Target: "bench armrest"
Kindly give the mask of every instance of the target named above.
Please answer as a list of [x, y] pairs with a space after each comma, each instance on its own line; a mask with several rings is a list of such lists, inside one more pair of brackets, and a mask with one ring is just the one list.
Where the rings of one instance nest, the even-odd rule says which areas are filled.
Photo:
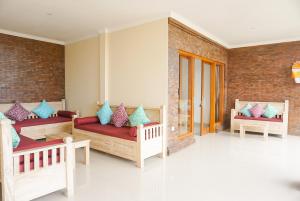
[[237, 114], [236, 110], [235, 109], [231, 109], [231, 119], [235, 119], [234, 118]]

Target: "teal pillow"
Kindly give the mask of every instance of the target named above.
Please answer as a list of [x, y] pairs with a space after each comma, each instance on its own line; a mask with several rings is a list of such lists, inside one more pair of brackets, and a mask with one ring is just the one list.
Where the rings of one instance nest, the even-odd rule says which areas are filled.
[[38, 105], [35, 109], [34, 108], [32, 112], [38, 116], [39, 117], [43, 119], [49, 118], [54, 112], [54, 109], [45, 101], [47, 100], [43, 100], [39, 105], [39, 107]]
[[252, 108], [252, 107], [249, 103], [243, 107], [240, 111], [240, 113], [243, 113], [241, 114], [247, 117], [251, 117], [251, 112], [248, 110]]
[[265, 111], [263, 115], [263, 116], [267, 118], [272, 118], [276, 116], [278, 112], [278, 110], [274, 107], [271, 105], [269, 103], [265, 109]]
[[144, 124], [150, 123], [150, 121], [146, 115], [142, 106], [139, 106], [129, 117], [130, 126], [136, 126]]
[[[20, 138], [15, 129], [12, 125], [9, 125], [10, 127], [12, 138], [13, 149], [14, 148], [15, 148], [19, 145], [20, 141]], [[7, 119], [7, 118], [4, 114], [0, 112], [0, 120]]]
[[104, 125], [108, 124], [109, 122], [110, 124], [111, 118], [113, 113], [111, 109], [108, 101], [105, 101], [103, 105], [100, 110], [96, 113], [99, 119], [101, 124]]

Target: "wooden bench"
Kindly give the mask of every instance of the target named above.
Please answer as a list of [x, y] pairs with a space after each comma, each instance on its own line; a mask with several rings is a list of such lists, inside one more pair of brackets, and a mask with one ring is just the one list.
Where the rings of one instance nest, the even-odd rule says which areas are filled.
[[[91, 148], [97, 150], [117, 156], [137, 162], [136, 163], [137, 167], [144, 168], [144, 160], [152, 156], [158, 155], [164, 158], [166, 155], [167, 150], [166, 139], [166, 110], [164, 106], [159, 107], [161, 108], [144, 108], [146, 114], [151, 121], [152, 122], [160, 122], [154, 125], [144, 127], [143, 125], [137, 127], [137, 137], [136, 141], [133, 141], [116, 137], [114, 137], [100, 133], [93, 132], [86, 130], [75, 128], [75, 124], [73, 124], [73, 129], [72, 134], [75, 138], [86, 139], [91, 140]], [[126, 107], [126, 111], [129, 116], [132, 113], [136, 110], [136, 107]], [[115, 111], [118, 106], [111, 106], [112, 110]], [[102, 105], [98, 103], [99, 107]]]
[[[56, 123], [46, 124], [31, 126], [22, 127], [21, 130], [20, 134], [22, 135], [36, 140], [45, 138], [46, 136], [47, 135], [55, 133], [64, 132], [71, 133], [72, 129], [72, 121], [70, 117], [70, 121], [66, 122], [62, 122]], [[48, 103], [54, 110], [55, 111], [52, 117], [56, 117], [59, 110], [65, 110], [65, 101], [63, 98], [61, 101], [53, 102], [48, 102]], [[23, 107], [29, 111], [31, 111], [41, 103], [39, 102], [35, 102], [37, 103], [20, 103]], [[14, 103], [10, 103], [6, 104], [0, 104], [0, 112], [4, 113], [10, 109]], [[34, 120], [39, 118], [33, 113], [32, 113], [26, 118]]]
[[[275, 134], [283, 136], [281, 137], [285, 137], [287, 136], [288, 128], [288, 118], [289, 106], [289, 102], [290, 101], [286, 100], [283, 102], [265, 102], [245, 101], [241, 101], [237, 99], [235, 101], [235, 108], [231, 110], [231, 133], [233, 133], [237, 130], [240, 130], [242, 124], [242, 127], [247, 127], [247, 131], [256, 132], [264, 132], [262, 128], [262, 127], [266, 127], [268, 133], [271, 134]], [[248, 103], [252, 105], [259, 104], [264, 108], [269, 104], [276, 108], [278, 112], [278, 113], [275, 117], [271, 119], [260, 117], [259, 118], [249, 117], [242, 116], [239, 111]]]
[[74, 191], [73, 176], [73, 164], [74, 157], [72, 149], [72, 138], [65, 138], [63, 142], [59, 142], [52, 145], [47, 145], [34, 148], [27, 148], [23, 150], [13, 151], [11, 131], [10, 128], [11, 120], [5, 119], [0, 121], [0, 150], [1, 154], [0, 161], [1, 183], [2, 193], [2, 201], [26, 201], [34, 199], [56, 191], [65, 189], [68, 197], [72, 196]]

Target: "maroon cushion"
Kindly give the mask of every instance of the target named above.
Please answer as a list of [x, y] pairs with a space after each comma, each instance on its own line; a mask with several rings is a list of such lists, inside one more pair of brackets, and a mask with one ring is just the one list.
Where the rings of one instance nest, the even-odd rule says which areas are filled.
[[20, 103], [15, 103], [6, 113], [5, 111], [5, 116], [12, 120], [17, 121], [22, 121], [27, 118], [27, 116], [32, 112], [27, 111]]
[[19, 143], [18, 147], [13, 149], [14, 152], [19, 151], [26, 150], [30, 149], [39, 148], [52, 145], [63, 143], [63, 140], [61, 139], [54, 140], [48, 141], [36, 141], [32, 139], [22, 135], [19, 135], [20, 139], [20, 143]]
[[[23, 136], [24, 135], [19, 135], [20, 137], [20, 143], [18, 147], [12, 150], [14, 151], [14, 152], [27, 150], [31, 149], [40, 148], [48, 146], [55, 145], [63, 143], [63, 141], [62, 139], [47, 141], [36, 141], [27, 137]], [[24, 156], [21, 155], [19, 158], [19, 164], [20, 164], [19, 168], [20, 172], [24, 172]], [[34, 168], [34, 155], [32, 154], [30, 154], [30, 170], [33, 170]], [[43, 167], [43, 152], [40, 152], [39, 155], [39, 167]], [[48, 165], [52, 165], [52, 152], [50, 149], [48, 152]], [[56, 155], [57, 153], [56, 162], [60, 162], [60, 151], [61, 150], [57, 149]]]
[[128, 116], [123, 103], [120, 104], [120, 105], [115, 111], [112, 115], [111, 119], [111, 123], [117, 127], [121, 127], [125, 125], [128, 121]]
[[95, 116], [91, 117], [77, 118], [74, 120], [75, 127], [79, 125], [88, 124], [94, 123], [98, 123], [100, 124], [99, 118]]
[[[19, 163], [19, 170], [20, 172], [24, 172], [25, 168], [24, 166], [24, 162], [25, 161]], [[39, 167], [43, 167], [43, 157], [42, 152], [40, 152], [39, 165]], [[52, 156], [48, 154], [48, 166], [51, 166], [52, 164]], [[34, 168], [34, 159], [30, 160], [30, 170], [33, 170]], [[59, 163], [60, 161], [60, 156], [61, 155], [57, 154], [56, 162]], [[32, 156], [33, 158], [33, 155]]]
[[79, 124], [75, 125], [75, 128], [92, 132], [110, 136], [123, 139], [132, 141], [136, 141], [136, 137], [132, 136], [129, 135], [130, 127], [126, 126], [122, 127], [115, 127], [115, 126], [110, 124], [106, 125], [101, 125], [98, 119], [98, 122], [96, 123], [83, 124]]
[[283, 122], [283, 119], [281, 118], [273, 118], [257, 117], [250, 117], [239, 115], [234, 117], [236, 118], [234, 119], [240, 119], [253, 120], [264, 121], [279, 122]]
[[24, 127], [35, 126], [39, 125], [50, 124], [58, 123], [69, 122], [73, 120], [70, 118], [63, 117], [59, 116], [55, 117], [53, 117], [45, 119], [40, 118], [32, 119], [26, 119], [22, 121], [16, 121], [16, 123], [12, 126], [16, 129], [17, 133], [19, 133], [21, 132], [21, 128]]
[[[129, 135], [132, 137], [136, 137], [137, 135], [137, 128], [135, 125], [134, 127], [130, 127]], [[144, 124], [144, 127], [155, 125], [160, 124], [157, 122], [150, 122], [152, 123]]]
[[62, 117], [71, 118], [75, 115], [76, 115], [76, 112], [68, 111], [63, 111], [61, 110], [57, 112], [57, 115]]

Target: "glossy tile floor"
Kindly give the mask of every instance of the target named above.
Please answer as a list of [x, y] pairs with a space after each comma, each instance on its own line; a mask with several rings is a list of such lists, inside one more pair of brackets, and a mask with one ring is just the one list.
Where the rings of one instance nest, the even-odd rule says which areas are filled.
[[[75, 197], [69, 200], [84, 201], [181, 201], [272, 201], [300, 201], [300, 137], [290, 136], [285, 140], [275, 137], [270, 137], [266, 142], [262, 136], [248, 135], [242, 139], [237, 135], [233, 136], [226, 132], [214, 135], [208, 135], [201, 137], [196, 137], [196, 143], [189, 147], [177, 153], [170, 156], [164, 161], [156, 157], [146, 160], [145, 169], [141, 170], [135, 167], [131, 162], [117, 158], [95, 151], [91, 152], [91, 166], [87, 168], [79, 163], [77, 163]], [[40, 201], [68, 201], [61, 192], [57, 192], [38, 199]]]

